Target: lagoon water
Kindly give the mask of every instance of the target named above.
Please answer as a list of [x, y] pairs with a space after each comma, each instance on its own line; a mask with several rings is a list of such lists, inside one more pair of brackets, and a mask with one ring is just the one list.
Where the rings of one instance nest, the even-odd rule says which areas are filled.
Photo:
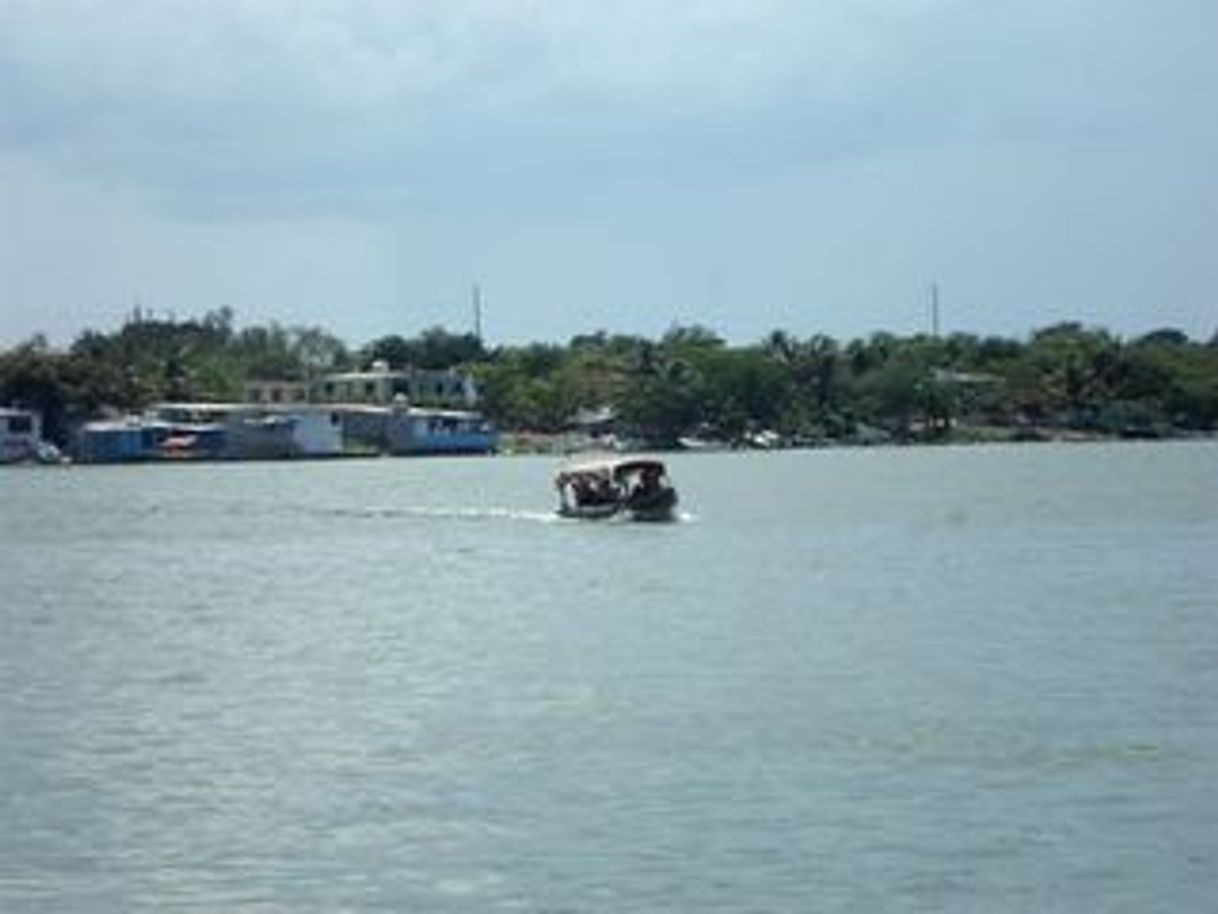
[[466, 912], [1211, 911], [1218, 888], [1218, 445], [1175, 443], [853, 450], [683, 456], [670, 461], [687, 513], [674, 525], [590, 524], [551, 518], [553, 460], [538, 458], [27, 469], [0, 473], [0, 894], [2, 912]]

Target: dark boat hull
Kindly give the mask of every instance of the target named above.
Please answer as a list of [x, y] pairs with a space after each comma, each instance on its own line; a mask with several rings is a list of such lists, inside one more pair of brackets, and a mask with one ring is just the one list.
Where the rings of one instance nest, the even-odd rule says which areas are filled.
[[625, 500], [624, 508], [634, 520], [645, 521], [668, 521], [674, 519], [678, 498], [675, 488], [666, 487], [650, 493], [635, 492]]
[[629, 496], [611, 502], [573, 506], [565, 505], [559, 508], [558, 513], [561, 517], [590, 520], [605, 520], [616, 517], [643, 522], [663, 522], [675, 519], [675, 509], [679, 499], [674, 488], [665, 488], [649, 493], [634, 493]]

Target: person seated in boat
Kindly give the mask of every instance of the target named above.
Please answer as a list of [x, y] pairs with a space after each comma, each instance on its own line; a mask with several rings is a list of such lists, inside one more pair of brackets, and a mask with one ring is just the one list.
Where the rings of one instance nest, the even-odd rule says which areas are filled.
[[658, 467], [647, 466], [641, 470], [636, 484], [632, 492], [632, 497], [641, 497], [645, 498], [653, 495], [661, 490], [661, 472]]
[[607, 503], [613, 500], [613, 496], [606, 490], [607, 481], [601, 477], [595, 477], [588, 475], [576, 475], [569, 481], [575, 505], [579, 507], [595, 506]]
[[594, 494], [590, 481], [585, 477], [581, 476], [577, 476], [572, 479], [570, 484], [574, 502], [577, 507], [582, 507], [593, 503]]
[[607, 476], [600, 476], [594, 482], [592, 488], [592, 499], [590, 503], [599, 505], [612, 504], [620, 498], [620, 491], [614, 482]]

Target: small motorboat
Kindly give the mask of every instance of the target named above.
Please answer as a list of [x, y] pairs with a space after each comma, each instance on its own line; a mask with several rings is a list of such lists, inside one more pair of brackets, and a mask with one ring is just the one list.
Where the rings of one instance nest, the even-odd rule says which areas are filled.
[[560, 471], [554, 480], [560, 499], [558, 514], [564, 517], [587, 519], [605, 519], [617, 517], [641, 521], [668, 521], [674, 519], [678, 496], [669, 480], [664, 463], [654, 458], [612, 458], [578, 464]]

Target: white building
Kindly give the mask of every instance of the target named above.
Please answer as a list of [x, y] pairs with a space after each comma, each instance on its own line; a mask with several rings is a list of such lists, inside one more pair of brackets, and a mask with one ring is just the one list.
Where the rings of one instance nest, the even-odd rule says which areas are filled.
[[335, 456], [344, 452], [342, 416], [329, 407], [309, 403], [286, 404], [246, 404], [166, 403], [155, 406], [152, 412], [158, 420], [185, 427], [198, 426], [215, 426], [223, 429], [223, 456], [234, 459]]
[[42, 442], [41, 435], [41, 418], [38, 413], [26, 410], [5, 408], [0, 408], [0, 463], [9, 463], [36, 459]]
[[370, 371], [338, 373], [324, 376], [311, 385], [310, 400], [319, 403], [367, 404], [384, 406], [404, 402], [411, 405], [467, 409], [474, 407], [479, 399], [472, 377], [455, 370], [435, 371], [414, 368], [392, 372], [384, 362], [376, 362]]
[[244, 397], [246, 402], [261, 404], [292, 404], [309, 402], [309, 384], [305, 382], [277, 380], [273, 381], [255, 380], [247, 382], [244, 386]]
[[334, 456], [342, 453], [344, 449], [343, 424], [341, 414], [325, 408], [298, 408], [284, 411], [293, 423], [292, 439], [296, 454], [302, 456]]

